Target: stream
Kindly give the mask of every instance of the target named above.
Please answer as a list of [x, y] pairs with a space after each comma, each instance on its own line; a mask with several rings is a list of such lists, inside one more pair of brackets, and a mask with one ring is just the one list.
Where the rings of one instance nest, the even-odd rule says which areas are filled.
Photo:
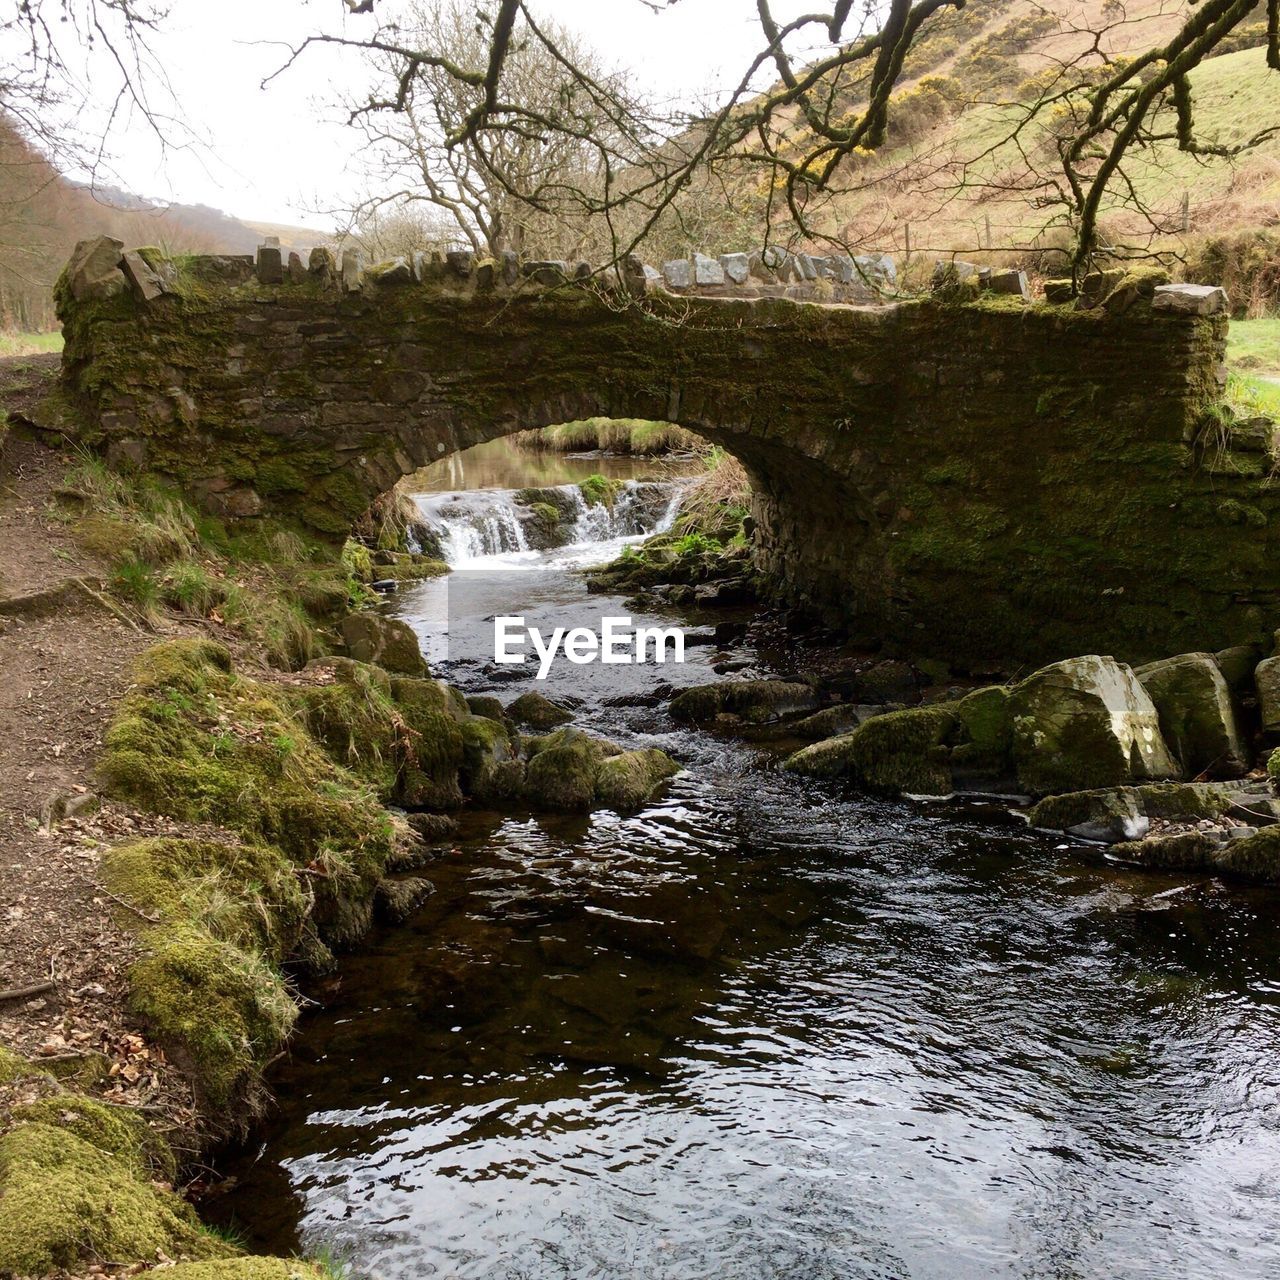
[[[1280, 1275], [1280, 978], [1275, 893], [1109, 866], [1096, 849], [1052, 840], [983, 808], [886, 802], [781, 773], [774, 750], [673, 725], [653, 689], [714, 680], [713, 665], [774, 675], [823, 661], [754, 609], [635, 618], [695, 627], [683, 666], [555, 667], [545, 683], [496, 671], [480, 654], [495, 613], [519, 612], [543, 627], [629, 610], [620, 599], [588, 595], [579, 572], [672, 518], [686, 467], [643, 460], [546, 458], [499, 443], [419, 473], [420, 505], [441, 530], [455, 573], [403, 591], [389, 607], [416, 627], [436, 672], [471, 693], [496, 692], [505, 701], [531, 688], [575, 703], [575, 723], [629, 746], [661, 746], [685, 768], [639, 815], [545, 816], [467, 811], [451, 849], [425, 871], [437, 890], [408, 925], [379, 929], [319, 992], [288, 1057], [270, 1075], [280, 1105], [246, 1146], [220, 1163], [231, 1188], [201, 1206], [207, 1216], [271, 1252], [328, 1250], [360, 1277], [481, 1280], [847, 1280], [865, 1277], [1257, 1277]], [[512, 527], [511, 492], [524, 484], [567, 485], [596, 471], [631, 483], [611, 514], [581, 512], [566, 546], [532, 551]]]

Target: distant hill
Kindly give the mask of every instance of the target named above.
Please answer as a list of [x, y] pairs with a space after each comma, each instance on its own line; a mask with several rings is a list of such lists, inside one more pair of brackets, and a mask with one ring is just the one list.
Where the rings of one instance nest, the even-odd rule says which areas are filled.
[[100, 234], [113, 235], [131, 245], [156, 244], [170, 252], [253, 253], [266, 235], [278, 235], [284, 248], [305, 254], [316, 245], [330, 243], [333, 237], [320, 230], [245, 221], [206, 205], [166, 204], [114, 187], [89, 188], [65, 179], [0, 115], [0, 329], [42, 331], [56, 326], [51, 289], [76, 240]]

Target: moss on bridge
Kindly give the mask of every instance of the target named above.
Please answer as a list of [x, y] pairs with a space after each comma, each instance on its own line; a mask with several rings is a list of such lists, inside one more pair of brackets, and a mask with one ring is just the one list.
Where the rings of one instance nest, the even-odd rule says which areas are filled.
[[66, 394], [85, 427], [82, 436], [120, 462], [165, 474], [225, 519], [286, 518], [330, 539], [344, 535], [372, 499], [409, 471], [460, 449], [523, 429], [594, 416], [672, 421], [726, 447], [745, 463], [755, 483], [758, 559], [781, 597], [818, 604], [861, 635], [958, 661], [1032, 661], [1096, 648], [1138, 658], [1182, 648], [1217, 647], [1267, 630], [1280, 592], [1277, 495], [1267, 483], [1271, 459], [1255, 448], [1235, 448], [1216, 405], [1226, 321], [1157, 314], [1140, 302], [1122, 315], [1000, 300], [951, 305], [929, 300], [878, 309], [810, 306], [785, 300], [651, 299], [623, 308], [584, 287], [494, 295], [463, 281], [333, 292], [316, 283], [223, 285], [190, 266], [174, 274], [172, 292], [146, 305], [129, 295], [78, 304], [64, 297]]

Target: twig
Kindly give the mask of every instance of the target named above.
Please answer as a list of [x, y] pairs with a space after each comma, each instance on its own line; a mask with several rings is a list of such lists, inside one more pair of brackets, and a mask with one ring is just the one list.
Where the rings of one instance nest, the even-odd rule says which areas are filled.
[[22, 999], [39, 995], [56, 989], [56, 982], [46, 981], [21, 987], [5, 990], [0, 990], [0, 1001], [6, 1001]]
[[82, 578], [77, 578], [73, 580], [80, 589], [117, 618], [136, 632], [141, 632], [142, 628], [122, 609], [111, 601], [104, 595], [93, 588]]
[[106, 889], [99, 887], [98, 891], [149, 923], [158, 924], [162, 921], [159, 916], [146, 912]]

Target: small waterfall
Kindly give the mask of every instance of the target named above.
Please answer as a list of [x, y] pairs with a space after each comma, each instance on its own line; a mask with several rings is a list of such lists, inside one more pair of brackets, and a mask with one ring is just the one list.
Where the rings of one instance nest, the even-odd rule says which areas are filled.
[[484, 557], [528, 551], [528, 543], [513, 500], [513, 491], [478, 490], [466, 493], [418, 497], [419, 505], [428, 524], [437, 532], [444, 557], [450, 565], [459, 566]]
[[605, 544], [618, 544], [669, 530], [676, 516], [685, 485], [678, 481], [628, 481], [614, 494], [612, 503], [587, 503], [578, 485], [564, 485], [540, 492], [558, 499], [554, 504], [562, 513], [562, 532], [549, 543], [544, 534], [531, 542], [532, 532], [539, 530], [534, 502], [521, 500], [519, 490], [499, 489], [418, 495], [416, 500], [427, 524], [436, 532], [444, 558], [454, 567], [469, 566], [489, 558], [535, 552], [549, 548], [590, 548]]

